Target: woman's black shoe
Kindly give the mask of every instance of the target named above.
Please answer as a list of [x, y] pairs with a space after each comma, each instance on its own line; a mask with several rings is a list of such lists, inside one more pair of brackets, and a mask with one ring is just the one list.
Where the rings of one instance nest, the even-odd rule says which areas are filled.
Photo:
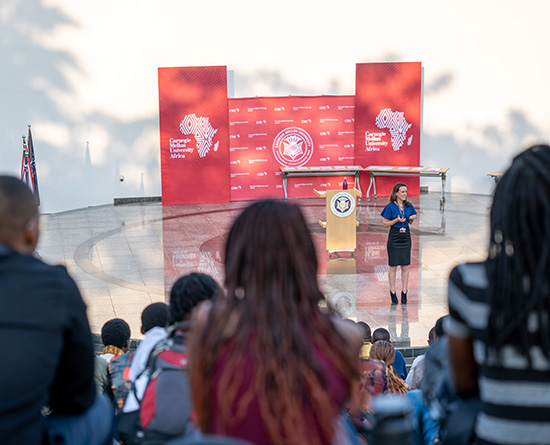
[[394, 305], [398, 304], [398, 300], [397, 297], [396, 292], [394, 292], [390, 291], [390, 293], [392, 305]]
[[401, 303], [403, 304], [407, 304], [407, 293], [401, 292]]

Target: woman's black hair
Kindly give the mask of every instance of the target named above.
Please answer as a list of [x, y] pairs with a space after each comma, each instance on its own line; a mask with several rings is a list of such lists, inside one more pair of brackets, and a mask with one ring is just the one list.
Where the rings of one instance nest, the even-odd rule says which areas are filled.
[[487, 263], [487, 274], [489, 282], [489, 297], [490, 309], [486, 342], [488, 347], [488, 353], [494, 351], [498, 360], [504, 345], [512, 345], [531, 363], [530, 349], [534, 345], [539, 346], [544, 356], [550, 360], [550, 147], [546, 145], [538, 145], [530, 148], [514, 158], [511, 166], [502, 177], [496, 188], [491, 213], [491, 224], [489, 252]]
[[210, 276], [202, 273], [194, 272], [179, 278], [174, 284], [170, 293], [170, 307], [171, 323], [182, 321], [190, 316], [193, 308], [201, 302], [218, 296], [223, 293], [221, 288], [217, 282]]
[[125, 320], [119, 318], [115, 318], [108, 321], [103, 325], [101, 332], [101, 336], [102, 342], [104, 346], [108, 346], [112, 345], [120, 349], [123, 349], [128, 341], [129, 341], [131, 336], [131, 332], [130, 328], [128, 324]]

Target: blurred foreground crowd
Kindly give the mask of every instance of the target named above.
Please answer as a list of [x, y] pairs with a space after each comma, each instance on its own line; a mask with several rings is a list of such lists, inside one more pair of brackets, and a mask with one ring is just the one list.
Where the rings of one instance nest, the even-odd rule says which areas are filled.
[[449, 315], [437, 320], [429, 335], [427, 354], [417, 357], [408, 373], [402, 354], [393, 347], [389, 332], [382, 327], [372, 331], [366, 323], [344, 320], [326, 304], [317, 279], [318, 264], [312, 239], [300, 207], [284, 201], [264, 200], [253, 203], [235, 219], [226, 242], [224, 287], [205, 274], [193, 273], [179, 278], [171, 290], [169, 304], [155, 303], [142, 312], [142, 340], [136, 350], [129, 351], [131, 332], [125, 320], [112, 319], [102, 329], [103, 352], [95, 357], [85, 306], [77, 287], [63, 266], [49, 266], [33, 256], [39, 237], [38, 207], [32, 192], [19, 179], [0, 175], [0, 355], [4, 362], [0, 387], [0, 444], [312, 444], [316, 445], [379, 444], [550, 444], [550, 147], [538, 144], [517, 156], [496, 187], [491, 211], [487, 261], [456, 266], [449, 276]]

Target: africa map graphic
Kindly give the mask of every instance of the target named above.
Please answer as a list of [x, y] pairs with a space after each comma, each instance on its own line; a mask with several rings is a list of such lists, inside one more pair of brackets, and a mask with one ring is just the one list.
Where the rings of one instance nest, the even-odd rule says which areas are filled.
[[[388, 129], [391, 136], [392, 149], [397, 152], [403, 145], [407, 137], [407, 132], [411, 127], [413, 125], [407, 122], [404, 116], [404, 112], [394, 111], [390, 108], [386, 108], [381, 110], [375, 120], [377, 127], [381, 129]], [[409, 139], [408, 146], [412, 141]]]
[[[194, 113], [189, 115], [186, 115], [180, 124], [180, 130], [183, 135], [193, 135], [196, 141], [197, 151], [201, 158], [206, 156], [213, 144], [212, 140], [214, 136], [218, 131], [218, 129], [214, 129], [209, 122], [209, 117], [196, 116]], [[214, 151], [218, 150], [219, 141], [214, 144]]]

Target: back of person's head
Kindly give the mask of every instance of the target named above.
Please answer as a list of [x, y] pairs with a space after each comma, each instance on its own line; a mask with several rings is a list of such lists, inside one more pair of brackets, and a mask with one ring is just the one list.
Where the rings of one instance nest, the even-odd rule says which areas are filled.
[[390, 342], [390, 334], [388, 330], [384, 328], [378, 328], [373, 332], [372, 339], [373, 344], [379, 341], [383, 341]]
[[108, 320], [102, 327], [101, 334], [102, 343], [106, 346], [114, 346], [125, 351], [128, 347], [131, 334], [130, 328], [127, 322], [119, 318]]
[[[313, 241], [302, 213], [298, 205], [276, 200], [262, 200], [251, 205], [238, 216], [231, 229], [227, 241], [225, 255], [225, 264], [227, 296], [230, 301], [241, 299], [241, 291], [245, 292], [244, 296], [251, 307], [261, 306], [275, 308], [285, 307], [289, 304], [298, 306], [306, 301], [315, 306], [323, 297], [318, 289], [317, 280], [317, 259]], [[294, 314], [301, 314], [300, 310]]]
[[[515, 157], [510, 167], [501, 178], [495, 190], [491, 212], [489, 256], [486, 267], [489, 284], [489, 297], [490, 309], [487, 340], [488, 350], [500, 351], [504, 344], [514, 345], [530, 362], [529, 348], [534, 344], [542, 347], [542, 351], [546, 358], [550, 358], [550, 325], [548, 321], [550, 314], [550, 222], [550, 147], [546, 145], [538, 145], [530, 148]], [[531, 332], [528, 326], [537, 325], [537, 329]], [[538, 321], [534, 324], [530, 317], [536, 317]]]
[[222, 293], [221, 286], [209, 275], [195, 272], [180, 277], [174, 284], [170, 293], [170, 313], [172, 322], [179, 322], [189, 318], [194, 308], [203, 301], [212, 299]]
[[406, 385], [402, 379], [397, 374], [393, 368], [393, 364], [395, 359], [395, 350], [390, 342], [384, 340], [380, 340], [373, 343], [370, 352], [370, 358], [382, 361], [388, 366], [388, 388], [391, 393], [401, 394], [405, 394], [408, 390]]
[[4, 244], [21, 253], [31, 253], [35, 249], [38, 238], [38, 206], [36, 198], [28, 186], [17, 178], [10, 176], [2, 175], [0, 178], [0, 244]]
[[450, 315], [447, 315], [440, 317], [436, 322], [434, 326], [435, 334], [437, 337], [439, 339], [445, 336], [444, 325], [445, 321], [449, 316]]
[[395, 358], [395, 350], [393, 346], [387, 341], [383, 340], [379, 340], [372, 345], [370, 352], [370, 358], [380, 360], [384, 362], [388, 366], [392, 366], [394, 362]]
[[[212, 308], [206, 326], [193, 340], [192, 386], [199, 389], [193, 393], [193, 402], [201, 430], [208, 431], [212, 421], [211, 398], [215, 385], [210, 371], [219, 358], [211, 351], [219, 351], [221, 343], [227, 352], [220, 380], [227, 383], [243, 373], [243, 364], [249, 356], [253, 362], [252, 370], [254, 383], [243, 397], [233, 390], [226, 392], [220, 400], [219, 417], [228, 423], [233, 419], [235, 410], [244, 413], [248, 409], [243, 404], [253, 392], [260, 407], [259, 415], [273, 443], [293, 442], [308, 443], [330, 442], [334, 422], [326, 378], [315, 359], [316, 351], [322, 351], [350, 391], [359, 378], [356, 351], [352, 352], [342, 344], [346, 341], [335, 327], [329, 316], [320, 310], [319, 303], [325, 299], [318, 286], [317, 275], [318, 264], [315, 247], [300, 207], [290, 202], [269, 199], [255, 202], [246, 208], [235, 220], [228, 235], [225, 253], [225, 285], [228, 296]], [[237, 320], [238, 326], [225, 343], [221, 342], [228, 324], [227, 319]], [[313, 424], [324, 425], [322, 429], [311, 430]], [[306, 421], [304, 417], [306, 411], [313, 421]]]
[[428, 345], [430, 345], [437, 341], [438, 337], [436, 333], [436, 328], [434, 327], [432, 327], [429, 332], [428, 335]]
[[154, 327], [165, 327], [169, 324], [170, 318], [170, 313], [169, 306], [161, 302], [149, 304], [142, 312], [141, 317], [141, 332], [144, 334]]
[[369, 325], [366, 322], [362, 321], [358, 321], [357, 323], [362, 330], [363, 342], [371, 342], [372, 338], [371, 329]]

